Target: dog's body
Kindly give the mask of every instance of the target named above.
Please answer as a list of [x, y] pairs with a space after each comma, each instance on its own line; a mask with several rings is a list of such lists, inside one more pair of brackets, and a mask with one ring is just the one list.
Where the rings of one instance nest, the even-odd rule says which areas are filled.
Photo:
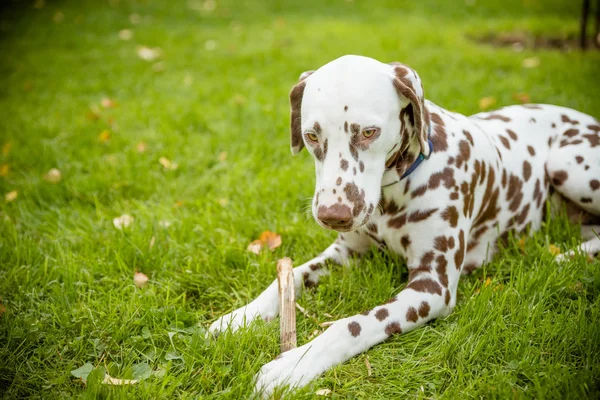
[[[326, 261], [345, 263], [351, 254], [362, 254], [372, 245], [383, 245], [406, 258], [410, 278], [405, 289], [385, 304], [360, 314], [337, 321], [319, 337], [300, 347], [287, 352], [262, 368], [258, 376], [257, 389], [269, 394], [277, 385], [302, 386], [323, 372], [395, 334], [409, 331], [435, 318], [448, 315], [454, 307], [460, 274], [474, 271], [493, 255], [497, 241], [512, 231], [537, 230], [542, 222], [550, 192], [555, 190], [554, 199], [566, 203], [573, 216], [597, 231], [600, 221], [600, 121], [571, 109], [547, 105], [513, 106], [468, 117], [447, 111], [424, 99], [420, 79], [412, 69], [397, 63], [389, 65], [364, 57], [346, 56], [329, 63], [314, 73], [305, 73], [290, 95], [292, 110], [292, 149], [295, 154], [306, 145], [315, 159], [317, 181], [312, 213], [321, 225], [341, 232], [336, 241], [319, 256], [294, 269], [296, 288], [316, 285], [320, 275], [328, 273]], [[271, 319], [278, 314], [277, 289], [275, 281], [256, 300], [216, 321], [211, 327], [212, 333], [228, 328], [235, 329], [256, 318]], [[594, 237], [579, 248], [591, 254], [600, 251], [600, 239]]]

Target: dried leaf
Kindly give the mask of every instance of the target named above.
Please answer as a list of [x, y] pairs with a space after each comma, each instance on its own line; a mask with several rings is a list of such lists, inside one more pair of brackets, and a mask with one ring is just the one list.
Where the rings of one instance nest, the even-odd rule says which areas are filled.
[[134, 222], [134, 218], [131, 215], [125, 214], [123, 216], [117, 217], [113, 219], [113, 224], [117, 229], [121, 230], [128, 227]]
[[248, 251], [258, 255], [261, 251], [264, 246], [264, 243], [260, 240], [255, 240], [248, 245], [247, 250]]
[[521, 92], [523, 93], [516, 93], [512, 96], [514, 100], [519, 102], [523, 104], [530, 103], [531, 100], [529, 94], [527, 93]]
[[117, 105], [115, 101], [107, 97], [101, 99], [101, 106], [104, 108], [113, 108]]
[[6, 308], [1, 302], [0, 304], [0, 318], [5, 312], [6, 314]]
[[518, 245], [521, 250], [522, 253], [525, 253], [525, 249], [526, 237], [524, 236], [520, 238], [518, 242]]
[[6, 202], [11, 202], [17, 199], [18, 195], [18, 191], [16, 190], [14, 190], [7, 193], [6, 192], [5, 198]]
[[132, 39], [133, 35], [133, 31], [129, 29], [124, 29], [120, 31], [118, 35], [121, 40], [127, 41]]
[[145, 286], [149, 279], [148, 276], [141, 272], [136, 271], [134, 274], [134, 278], [133, 278], [135, 286], [139, 288], [141, 288]]
[[2, 148], [2, 153], [4, 156], [8, 155], [12, 147], [12, 142], [9, 141], [4, 144]]
[[554, 256], [559, 255], [561, 252], [560, 248], [554, 245], [555, 244], [550, 244], [548, 247], [548, 251]]
[[322, 396], [326, 396], [330, 394], [331, 394], [332, 391], [330, 389], [324, 388], [325, 389], [320, 389], [315, 392], [315, 395]]
[[99, 134], [98, 139], [101, 143], [105, 143], [110, 140], [111, 136], [111, 134], [109, 130], [104, 130]]
[[150, 48], [146, 46], [139, 46], [137, 49], [137, 54], [140, 59], [147, 61], [152, 61], [158, 58], [159, 58], [163, 51], [159, 48]]
[[5, 163], [1, 165], [0, 166], [0, 177], [6, 177], [9, 173], [10, 169], [9, 164]]
[[178, 164], [176, 163], [171, 162], [170, 160], [165, 157], [160, 157], [159, 160], [159, 162], [165, 169], [170, 170], [175, 170], [178, 168]]
[[147, 147], [146, 143], [142, 141], [143, 142], [139, 142], [136, 146], [136, 150], [140, 153], [142, 153], [146, 152], [147, 148]]
[[44, 173], [43, 179], [48, 182], [51, 183], [56, 183], [60, 182], [62, 178], [60, 170], [59, 170], [55, 168], [51, 168], [45, 175]]
[[327, 322], [320, 323], [319, 326], [323, 328], [326, 328], [334, 324], [336, 322], [334, 321], [325, 321]]
[[102, 382], [102, 384], [113, 385], [130, 385], [138, 383], [138, 380], [120, 379], [111, 377], [106, 371], [104, 378]]
[[479, 100], [479, 108], [482, 110], [486, 110], [494, 106], [497, 102], [495, 97], [489, 96], [491, 97], [484, 97]]
[[489, 277], [485, 280], [484, 285], [484, 287], [488, 287], [491, 283], [492, 282], [490, 277]]
[[529, 69], [533, 68], [537, 68], [540, 64], [540, 59], [537, 57], [532, 57], [528, 58], [525, 58], [522, 63], [522, 66], [525, 68], [529, 68]]
[[276, 233], [268, 231], [263, 231], [265, 232], [262, 232], [259, 238], [271, 251], [278, 247], [282, 244], [281, 236], [276, 234]]
[[367, 370], [368, 376], [371, 376], [372, 374], [372, 369], [371, 364], [370, 364], [368, 355], [367, 355], [364, 360]]

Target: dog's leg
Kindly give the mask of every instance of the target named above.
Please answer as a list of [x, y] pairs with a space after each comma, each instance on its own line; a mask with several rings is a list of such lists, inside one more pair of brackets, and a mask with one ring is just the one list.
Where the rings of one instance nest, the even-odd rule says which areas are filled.
[[[344, 264], [351, 255], [364, 253], [369, 248], [369, 241], [366, 237], [355, 235], [340, 235], [337, 240], [318, 256], [303, 264], [293, 269], [295, 288], [295, 293], [299, 297], [303, 284], [308, 287], [317, 286], [320, 276], [329, 274], [328, 263]], [[278, 305], [278, 297], [277, 280], [274, 280], [257, 298], [245, 306], [221, 317], [211, 324], [208, 332], [215, 334], [229, 329], [233, 332], [259, 318], [269, 321], [277, 316], [279, 312]]]
[[[302, 387], [331, 367], [341, 363], [396, 334], [408, 332], [435, 318], [447, 316], [454, 306], [456, 299], [456, 291], [465, 253], [465, 231], [449, 232], [432, 240], [422, 237], [430, 232], [440, 230], [423, 229], [424, 234], [418, 240], [419, 248], [409, 252], [414, 255], [407, 260], [409, 267], [409, 283], [400, 293], [385, 304], [363, 313], [337, 321], [322, 334], [307, 344], [283, 353], [273, 361], [263, 366], [257, 377], [256, 391], [265, 395], [271, 394], [275, 387], [287, 384], [291, 387]], [[420, 247], [430, 245], [425, 249]]]

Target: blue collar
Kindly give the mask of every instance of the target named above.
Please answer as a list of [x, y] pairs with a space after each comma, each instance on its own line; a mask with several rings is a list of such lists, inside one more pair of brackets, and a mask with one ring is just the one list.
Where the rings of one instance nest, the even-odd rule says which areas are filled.
[[416, 170], [417, 168], [424, 160], [429, 158], [434, 149], [433, 144], [430, 137], [431, 135], [431, 123], [428, 129], [428, 144], [430, 149], [429, 156], [425, 156], [423, 153], [419, 153], [417, 158], [409, 168], [410, 169], [406, 170], [399, 180], [383, 186], [381, 187], [386, 187], [390, 186], [399, 182], [406, 177]]

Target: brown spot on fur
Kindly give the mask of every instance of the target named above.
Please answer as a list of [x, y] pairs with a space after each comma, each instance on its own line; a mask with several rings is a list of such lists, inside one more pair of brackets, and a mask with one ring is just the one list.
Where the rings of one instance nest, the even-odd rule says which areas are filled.
[[505, 122], [510, 122], [511, 120], [510, 118], [497, 114], [492, 114], [488, 116], [480, 119], [487, 120], [499, 120]]
[[313, 129], [315, 133], [320, 135], [322, 132], [321, 126], [320, 126], [319, 122], [315, 122], [313, 126]]
[[568, 175], [567, 171], [561, 170], [557, 171], [555, 171], [552, 177], [552, 183], [557, 186], [563, 185], [564, 181], [568, 179]]
[[425, 318], [429, 315], [430, 307], [428, 303], [424, 301], [423, 301], [420, 306], [418, 310], [418, 314], [421, 318]]
[[364, 202], [365, 194], [364, 190], [359, 191], [359, 190], [355, 183], [347, 183], [344, 187], [344, 191], [349, 202], [353, 204], [353, 214], [355, 217], [364, 209], [365, 205], [365, 200]]
[[528, 151], [531, 156], [535, 156], [536, 153], [534, 147], [530, 146], [527, 146]]
[[443, 220], [448, 221], [451, 227], [456, 227], [458, 222], [458, 217], [459, 217], [457, 208], [454, 206], [449, 206], [443, 211], [441, 215]]
[[400, 242], [405, 251], [407, 250], [411, 243], [411, 241], [408, 235], [403, 235], [400, 241]]
[[411, 198], [415, 198], [421, 196], [427, 191], [428, 187], [427, 185], [421, 185], [421, 186], [414, 190], [411, 194]]
[[319, 161], [323, 161], [324, 159], [324, 155], [323, 151], [321, 147], [316, 147], [314, 150], [314, 154], [315, 158]]
[[578, 164], [581, 164], [584, 160], [585, 159], [581, 156], [576, 156], [575, 159]]
[[449, 305], [450, 299], [451, 299], [451, 295], [449, 290], [446, 290], [445, 297], [445, 304], [448, 305]]
[[474, 145], [474, 141], [472, 136], [469, 131], [463, 130], [463, 134], [467, 137], [467, 139], [472, 146]]
[[465, 235], [463, 230], [460, 230], [459, 235], [459, 245], [454, 257], [455, 262], [457, 270], [458, 269], [460, 269], [464, 260], [465, 244]]
[[592, 198], [584, 197], [583, 197], [579, 200], [583, 203], [590, 203], [592, 202]]
[[382, 321], [386, 319], [389, 315], [389, 313], [387, 309], [385, 308], [380, 308], [375, 314], [376, 319], [380, 321]]
[[361, 173], [364, 172], [364, 167], [365, 169], [363, 161], [360, 161], [359, 164], [359, 169]]
[[505, 147], [510, 150], [510, 143], [508, 139], [505, 137], [500, 135], [498, 136], [500, 140], [504, 146]]
[[341, 160], [340, 161], [340, 167], [343, 171], [347, 171], [349, 165], [347, 160], [343, 159]]
[[564, 135], [571, 138], [572, 137], [576, 136], [579, 132], [579, 131], [580, 130], [571, 128], [564, 132]]
[[352, 156], [355, 161], [358, 161], [358, 152], [355, 146], [351, 143], [349, 143], [349, 150]]
[[[440, 184], [440, 182], [444, 182], [444, 186], [448, 189], [452, 188], [456, 183], [454, 179], [454, 169], [449, 167], [445, 167], [443, 171], [435, 173], [431, 175], [427, 186], [431, 189], [436, 189]], [[465, 161], [469, 159], [466, 157]]]
[[438, 210], [438, 208], [433, 208], [435, 209], [419, 210], [414, 212], [409, 215], [408, 220], [410, 222], [419, 222], [424, 220], [428, 218]]
[[523, 164], [523, 176], [526, 182], [528, 181], [531, 176], [531, 172], [532, 170], [531, 165], [528, 161], [524, 161]]
[[[588, 140], [592, 148], [600, 145], [600, 134], [585, 134], [581, 136]], [[575, 145], [575, 141], [571, 143]]]
[[562, 114], [561, 117], [561, 121], [565, 123], [571, 123], [569, 124], [575, 125], [579, 124], [579, 121], [573, 120], [572, 120], [566, 115]]
[[522, 225], [525, 221], [527, 217], [530, 208], [530, 204], [526, 204], [520, 213], [516, 216], [515, 217], [515, 221], [520, 225]]
[[456, 158], [456, 167], [459, 168], [461, 167], [462, 163], [468, 161], [470, 157], [470, 148], [469, 143], [465, 140], [461, 140], [459, 143], [459, 154]]
[[336, 185], [339, 185], [337, 186], [341, 185], [342, 181], [342, 178], [340, 177], [338, 177], [336, 181]]
[[344, 129], [345, 133], [348, 133], [349, 129], [348, 128], [348, 123], [346, 120], [344, 123]]
[[312, 271], [315, 271], [322, 268], [322, 265], [318, 263], [314, 263], [309, 266]]
[[434, 240], [434, 248], [439, 251], [444, 253], [448, 251], [449, 245], [449, 239], [445, 236], [441, 235], [443, 236], [437, 236]]
[[417, 310], [413, 307], [409, 307], [406, 316], [406, 320], [414, 323], [418, 321], [418, 317]]
[[596, 179], [594, 179], [589, 182], [590, 188], [594, 191], [598, 190], [600, 187], [600, 181]]
[[389, 336], [402, 333], [402, 330], [399, 324], [400, 323], [395, 322], [387, 325], [385, 329], [385, 333]]
[[308, 272], [304, 272], [303, 276], [303, 280], [305, 288], [312, 288], [316, 286], [318, 284], [310, 279], [310, 276]]
[[354, 321], [348, 324], [348, 329], [352, 336], [355, 337], [359, 336], [361, 331], [361, 327], [360, 324]]
[[517, 141], [518, 139], [518, 138], [517, 134], [513, 131], [509, 129], [506, 129], [507, 132], [510, 137], [513, 141]]
[[436, 259], [437, 265], [436, 270], [440, 282], [444, 287], [448, 287], [448, 278], [446, 270], [448, 264], [446, 259], [444, 255], [439, 255]]
[[344, 111], [348, 111], [348, 107], [346, 104], [344, 107]]
[[419, 280], [415, 280], [410, 282], [406, 287], [419, 292], [424, 292], [428, 293], [442, 295], [442, 288], [438, 283], [431, 279], [421, 279]]
[[406, 214], [404, 213], [394, 218], [391, 218], [388, 222], [388, 227], [396, 229], [399, 229], [406, 224], [407, 218]]

